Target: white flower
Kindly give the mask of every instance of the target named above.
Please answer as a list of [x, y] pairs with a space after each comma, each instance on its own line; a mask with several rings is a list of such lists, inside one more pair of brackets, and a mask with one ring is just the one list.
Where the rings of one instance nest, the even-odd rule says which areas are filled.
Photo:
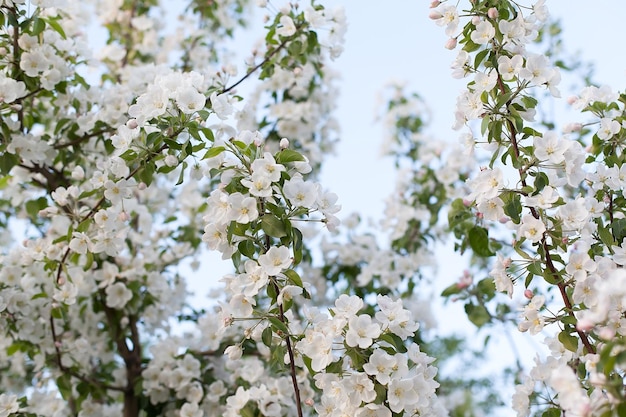
[[381, 330], [379, 323], [372, 322], [372, 318], [368, 315], [364, 314], [350, 318], [349, 323], [349, 328], [346, 334], [346, 344], [351, 347], [359, 346], [360, 348], [364, 349], [372, 345], [373, 339], [380, 336]]
[[276, 29], [276, 34], [280, 36], [288, 37], [294, 35], [296, 32], [296, 27], [294, 23], [292, 18], [286, 15], [282, 15], [279, 21], [282, 26]]
[[175, 97], [176, 103], [179, 108], [183, 113], [187, 114], [191, 114], [203, 109], [205, 105], [206, 101], [206, 97], [202, 94], [198, 92], [196, 88], [195, 88], [190, 85], [186, 85], [179, 88], [175, 91]]
[[532, 214], [527, 214], [523, 216], [523, 217], [518, 230], [518, 235], [522, 236], [526, 238], [532, 242], [537, 242], [541, 240], [546, 229], [545, 225], [540, 219], [536, 219]]
[[288, 200], [295, 206], [309, 208], [313, 207], [318, 197], [318, 190], [315, 183], [308, 181], [304, 181], [301, 177], [297, 177], [285, 182], [284, 187], [284, 193]]
[[106, 305], [111, 308], [117, 309], [121, 309], [131, 300], [133, 296], [133, 292], [127, 288], [125, 284], [121, 282], [117, 282], [113, 284], [108, 286], [105, 291], [106, 293]]
[[481, 21], [476, 27], [475, 31], [471, 32], [470, 36], [472, 41], [477, 44], [485, 44], [489, 42], [495, 35], [495, 29], [490, 22], [486, 21]]
[[292, 262], [291, 254], [288, 247], [284, 246], [272, 247], [264, 254], [259, 256], [258, 262], [268, 276], [275, 276], [285, 269], [289, 268]]
[[230, 209], [229, 214], [229, 218], [240, 224], [246, 224], [257, 219], [259, 214], [257, 208], [257, 200], [251, 196], [247, 196], [241, 193], [233, 193], [228, 198]]
[[213, 111], [214, 111], [218, 118], [225, 120], [234, 112], [234, 107], [231, 105], [230, 100], [227, 94], [220, 94], [219, 96], [217, 92], [213, 92], [210, 97], [211, 107]]
[[63, 303], [67, 305], [73, 305], [76, 301], [76, 297], [78, 293], [78, 288], [74, 284], [70, 282], [66, 282], [59, 288], [54, 288], [53, 299], [59, 302]]

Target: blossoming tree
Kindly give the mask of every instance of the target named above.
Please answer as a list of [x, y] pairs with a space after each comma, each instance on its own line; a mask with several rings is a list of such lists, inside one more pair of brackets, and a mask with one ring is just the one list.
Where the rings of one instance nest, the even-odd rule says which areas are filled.
[[[0, 271], [0, 417], [11, 416], [440, 416], [479, 412], [479, 401], [467, 400], [463, 408], [451, 401], [454, 391], [479, 382], [470, 378], [438, 378], [433, 356], [450, 354], [422, 333], [417, 288], [428, 285], [433, 246], [452, 232], [459, 250], [473, 253], [472, 273], [490, 275], [474, 284], [470, 273], [443, 293], [464, 301], [470, 322], [483, 327], [501, 319], [535, 335], [553, 326], [555, 336], [546, 342], [551, 351], [517, 386], [512, 405], [519, 415], [621, 415], [625, 412], [622, 329], [624, 297], [625, 232], [622, 157], [623, 96], [591, 86], [571, 103], [594, 117], [561, 133], [534, 123], [535, 112], [546, 98], [544, 90], [558, 97], [559, 72], [546, 57], [530, 48], [548, 15], [542, 2], [526, 8], [509, 1], [475, 1], [463, 6], [433, 1], [430, 15], [451, 37], [446, 47], [460, 50], [453, 73], [470, 81], [457, 103], [455, 127], [468, 129], [467, 139], [487, 144], [488, 159], [473, 161], [462, 147], [447, 146], [423, 136], [422, 101], [398, 87], [390, 88], [385, 116], [390, 138], [387, 148], [402, 175], [387, 205], [387, 217], [379, 231], [389, 238], [386, 244], [357, 229], [354, 217], [340, 225], [338, 197], [316, 177], [336, 139], [332, 60], [341, 54], [346, 22], [342, 11], [317, 4], [256, 2], [266, 15], [265, 34], [239, 71], [226, 46], [255, 7], [244, 0], [188, 1], [177, 20], [165, 17], [177, 8], [151, 0], [111, 0], [93, 4], [86, 2], [4, 0], [0, 4], [0, 218], [3, 244]], [[201, 309], [189, 304], [188, 276], [192, 273], [210, 277], [212, 268], [199, 261], [205, 248], [232, 260], [232, 273], [219, 277], [224, 289]], [[499, 292], [512, 293], [522, 285], [529, 300], [518, 319]], [[106, 32], [106, 46], [94, 57], [88, 37], [97, 22]]]

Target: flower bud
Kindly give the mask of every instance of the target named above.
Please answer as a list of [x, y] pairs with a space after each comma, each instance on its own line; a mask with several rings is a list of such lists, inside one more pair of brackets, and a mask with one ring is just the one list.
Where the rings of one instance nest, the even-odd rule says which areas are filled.
[[289, 147], [289, 140], [286, 138], [282, 138], [280, 141], [280, 147], [281, 149], [285, 149]]
[[493, 7], [488, 10], [487, 14], [490, 19], [496, 19], [499, 15], [498, 10], [495, 8]]
[[243, 352], [241, 346], [239, 345], [232, 345], [234, 346], [229, 346], [225, 349], [224, 354], [228, 356], [230, 360], [237, 360], [241, 358]]
[[168, 167], [172, 167], [178, 165], [179, 161], [177, 156], [171, 154], [166, 156], [164, 162]]
[[472, 24], [474, 24], [476, 26], [481, 22], [481, 18], [478, 16], [473, 16], [471, 20]]
[[441, 3], [441, 1], [437, 0], [432, 0], [430, 4], [430, 8], [434, 8], [438, 7]]
[[455, 38], [450, 38], [445, 44], [445, 48], [449, 50], [453, 50], [457, 45], [457, 39]]
[[524, 297], [530, 300], [531, 299], [533, 298], [534, 294], [532, 290], [528, 289], [527, 288], [524, 292]]
[[127, 121], [126, 126], [130, 129], [134, 129], [138, 127], [138, 124], [136, 119], [131, 119]]
[[433, 20], [437, 20], [443, 17], [443, 15], [438, 11], [434, 10], [429, 13], [429, 18]]
[[612, 340], [615, 336], [616, 333], [615, 330], [608, 327], [602, 327], [598, 332], [598, 336], [601, 338], [605, 340]]
[[581, 131], [583, 127], [582, 123], [571, 123], [567, 125], [563, 128], [564, 133], [576, 132]]
[[594, 324], [591, 320], [587, 319], [580, 319], [576, 324], [576, 329], [580, 331], [587, 331], [591, 330], [594, 326]]

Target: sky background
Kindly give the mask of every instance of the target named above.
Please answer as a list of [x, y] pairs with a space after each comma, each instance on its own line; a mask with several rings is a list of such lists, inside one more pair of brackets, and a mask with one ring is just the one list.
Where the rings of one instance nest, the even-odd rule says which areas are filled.
[[[457, 95], [465, 88], [466, 80], [456, 80], [451, 77], [450, 65], [458, 53], [443, 48], [447, 38], [443, 29], [428, 18], [430, 1], [387, 0], [383, 2], [358, 0], [320, 0], [326, 8], [345, 7], [348, 24], [344, 54], [330, 64], [341, 76], [338, 84], [338, 108], [335, 114], [341, 126], [340, 141], [336, 148], [336, 154], [325, 161], [320, 180], [323, 186], [338, 194], [342, 209], [338, 216], [345, 217], [353, 212], [359, 212], [363, 218], [381, 219], [384, 209], [384, 201], [395, 185], [395, 174], [392, 160], [381, 156], [380, 150], [384, 134], [382, 124], [375, 121], [380, 90], [392, 79], [407, 82], [407, 90], [419, 93], [431, 111], [431, 124], [424, 129], [426, 134], [440, 140], [455, 142], [461, 133], [451, 129]], [[565, 48], [569, 54], [579, 53], [582, 59], [595, 65], [594, 79], [601, 84], [607, 84], [618, 90], [626, 88], [626, 56], [619, 47], [620, 40], [626, 39], [626, 25], [622, 22], [626, 11], [626, 3], [615, 0], [582, 1], [548, 0], [547, 4], [552, 16], [561, 21]], [[457, 255], [444, 248], [437, 255], [441, 267], [435, 281], [436, 287], [435, 293], [456, 281], [464, 269], [464, 264]], [[214, 288], [221, 274], [230, 272], [230, 262], [220, 263], [217, 257], [208, 255], [208, 262], [213, 266], [192, 282], [192, 290], [196, 292], [196, 299], [201, 302], [210, 288]], [[448, 331], [463, 331], [469, 325], [466, 321], [455, 319], [462, 313], [462, 305], [447, 304], [440, 312], [440, 324]], [[258, 19], [251, 21], [250, 32], [238, 37], [234, 46], [244, 57], [262, 34], [262, 13], [259, 9]], [[564, 98], [579, 91], [568, 91], [568, 82], [562, 82], [561, 91]], [[278, 8], [283, 3], [275, 0], [272, 4]], [[573, 120], [562, 120], [562, 126]]]

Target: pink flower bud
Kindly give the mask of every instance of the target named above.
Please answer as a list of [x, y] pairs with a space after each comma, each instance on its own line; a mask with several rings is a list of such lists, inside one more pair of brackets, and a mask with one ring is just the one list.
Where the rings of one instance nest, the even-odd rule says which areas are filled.
[[463, 199], [463, 203], [465, 207], [470, 207], [473, 203], [473, 201], [465, 199]]
[[286, 138], [282, 138], [280, 141], [280, 145], [279, 145], [281, 149], [285, 149], [289, 147], [289, 140]]
[[433, 20], [437, 20], [443, 17], [443, 15], [438, 11], [434, 10], [429, 13], [429, 18]]
[[142, 182], [141, 181], [138, 185], [138, 190], [142, 191], [146, 189], [147, 187], [146, 183]]
[[606, 340], [612, 340], [615, 336], [615, 330], [608, 327], [604, 327], [598, 331], [598, 336], [603, 339]]
[[487, 14], [490, 19], [496, 19], [499, 15], [498, 10], [495, 8], [493, 7], [488, 10]]
[[304, 403], [308, 406], [313, 406], [314, 404], [314, 402], [312, 398], [307, 398]]
[[137, 123], [136, 119], [131, 119], [127, 121], [126, 126], [130, 129], [134, 129], [138, 127], [138, 123]]
[[430, 8], [434, 8], [438, 7], [441, 3], [439, 0], [432, 0], [430, 4]]
[[471, 22], [476, 26], [481, 22], [481, 18], [478, 16], [473, 16]]
[[125, 211], [123, 211], [118, 214], [117, 219], [122, 222], [125, 222], [129, 220], [130, 218], [129, 214]]
[[576, 132], [582, 130], [582, 126], [583, 127], [581, 123], [569, 123], [571, 124], [567, 124], [563, 129], [563, 133], [567, 133]]
[[524, 292], [524, 294], [525, 298], [529, 299], [529, 300], [533, 298], [534, 294], [532, 290], [528, 289], [527, 288]]
[[587, 319], [582, 319], [578, 321], [576, 325], [576, 329], [580, 331], [587, 331], [591, 330], [594, 326], [594, 324], [591, 320]]
[[451, 38], [445, 43], [444, 47], [449, 50], [453, 50], [457, 45], [457, 39], [455, 38]]

